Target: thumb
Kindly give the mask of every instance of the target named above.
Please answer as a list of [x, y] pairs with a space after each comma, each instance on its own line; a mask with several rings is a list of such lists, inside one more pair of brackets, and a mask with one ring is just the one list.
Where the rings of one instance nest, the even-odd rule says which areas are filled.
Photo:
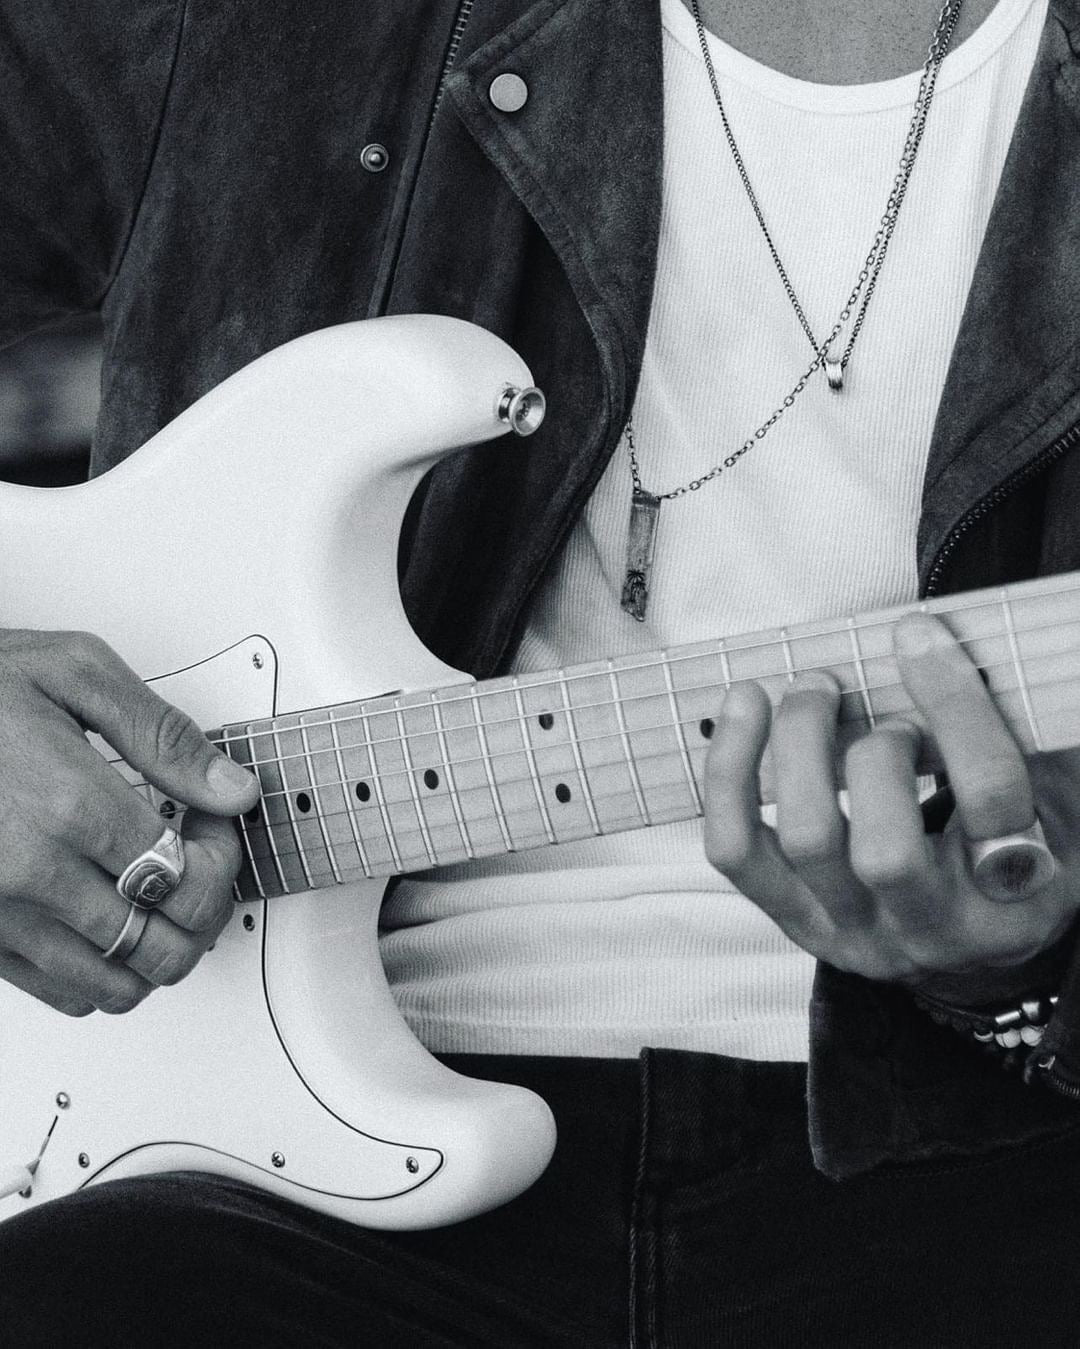
[[155, 694], [105, 642], [80, 635], [79, 649], [65, 679], [62, 663], [54, 662], [48, 670], [38, 672], [38, 686], [85, 725], [102, 736], [134, 768], [163, 793], [184, 803], [216, 815], [235, 816], [251, 808], [259, 798], [259, 783], [253, 775], [215, 747], [190, 717]]

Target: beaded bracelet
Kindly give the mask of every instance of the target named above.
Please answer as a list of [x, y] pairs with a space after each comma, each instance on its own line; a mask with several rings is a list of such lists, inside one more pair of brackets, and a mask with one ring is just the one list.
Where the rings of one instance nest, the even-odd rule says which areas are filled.
[[924, 993], [914, 992], [913, 999], [938, 1024], [948, 1026], [994, 1052], [1009, 1052], [1022, 1046], [1030, 1048], [1039, 1045], [1058, 1000], [1057, 994], [1025, 998], [1018, 1006], [969, 1008], [960, 1008], [934, 998]]

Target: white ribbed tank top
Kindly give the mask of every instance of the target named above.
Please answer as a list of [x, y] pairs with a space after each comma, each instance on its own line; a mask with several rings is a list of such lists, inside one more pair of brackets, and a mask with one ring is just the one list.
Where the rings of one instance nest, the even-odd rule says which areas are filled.
[[[620, 446], [534, 604], [514, 668], [531, 671], [899, 603], [916, 595], [915, 542], [921, 487], [935, 413], [985, 228], [1046, 15], [1048, 0], [1000, 0], [983, 25], [946, 58], [903, 210], [840, 395], [819, 375], [763, 442], [717, 480], [662, 507], [647, 622], [640, 625], [619, 609], [631, 484], [625, 447]], [[421, 1039], [436, 1051], [625, 1056], [647, 1043], [769, 1059], [805, 1059], [812, 961], [706, 863], [697, 820], [448, 868], [403, 882], [385, 909], [381, 954], [399, 1006]], [[782, 289], [723, 137], [693, 21], [679, 0], [662, 0], [665, 86], [664, 190], [656, 288], [633, 417], [644, 486], [663, 493], [699, 475], [739, 445], [780, 403], [814, 354]], [[911, 114], [919, 74], [867, 85], [826, 86], [785, 77], [713, 38], [711, 48], [728, 115], [774, 239], [819, 341], [829, 332], [853, 285], [882, 214]]]

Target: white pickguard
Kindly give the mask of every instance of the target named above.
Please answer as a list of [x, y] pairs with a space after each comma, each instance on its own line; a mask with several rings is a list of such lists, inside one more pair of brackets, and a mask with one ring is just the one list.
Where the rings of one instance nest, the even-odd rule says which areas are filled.
[[[108, 640], [144, 679], [206, 727], [461, 678], [420, 646], [401, 612], [394, 562], [401, 515], [420, 475], [442, 453], [501, 433], [495, 407], [505, 385], [530, 385], [529, 372], [509, 348], [485, 331], [452, 320], [417, 316], [346, 325], [301, 339], [255, 362], [198, 403], [117, 469], [85, 486], [54, 491], [0, 487], [0, 626], [91, 629]], [[419, 1044], [397, 1012], [377, 958], [376, 923], [383, 882], [365, 882], [243, 906], [193, 975], [122, 1017], [67, 1018], [0, 984], [0, 1163], [28, 1163], [53, 1129], [30, 1195], [0, 1199], [0, 1218], [98, 1180], [169, 1169], [194, 1169], [234, 1176], [362, 1224], [392, 1228], [453, 1222], [511, 1198], [541, 1174], [555, 1143], [547, 1106], [529, 1091], [452, 1074]]]

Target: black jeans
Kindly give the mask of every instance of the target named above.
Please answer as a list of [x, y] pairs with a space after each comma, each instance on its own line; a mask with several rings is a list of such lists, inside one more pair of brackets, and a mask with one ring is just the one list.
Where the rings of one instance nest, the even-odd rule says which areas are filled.
[[379, 1346], [480, 1346], [671, 1347], [897, 1346], [1070, 1347], [1080, 1343], [1080, 1133], [969, 1162], [884, 1170], [838, 1185], [814, 1172], [806, 1146], [805, 1068], [654, 1049], [635, 1061], [447, 1056], [460, 1069], [529, 1085], [548, 1097], [560, 1126], [560, 1143], [550, 1169], [530, 1191], [505, 1208], [450, 1228], [405, 1234], [364, 1231], [234, 1184], [192, 1174], [106, 1184], [0, 1225], [0, 1337], [6, 1349], [151, 1346]]

